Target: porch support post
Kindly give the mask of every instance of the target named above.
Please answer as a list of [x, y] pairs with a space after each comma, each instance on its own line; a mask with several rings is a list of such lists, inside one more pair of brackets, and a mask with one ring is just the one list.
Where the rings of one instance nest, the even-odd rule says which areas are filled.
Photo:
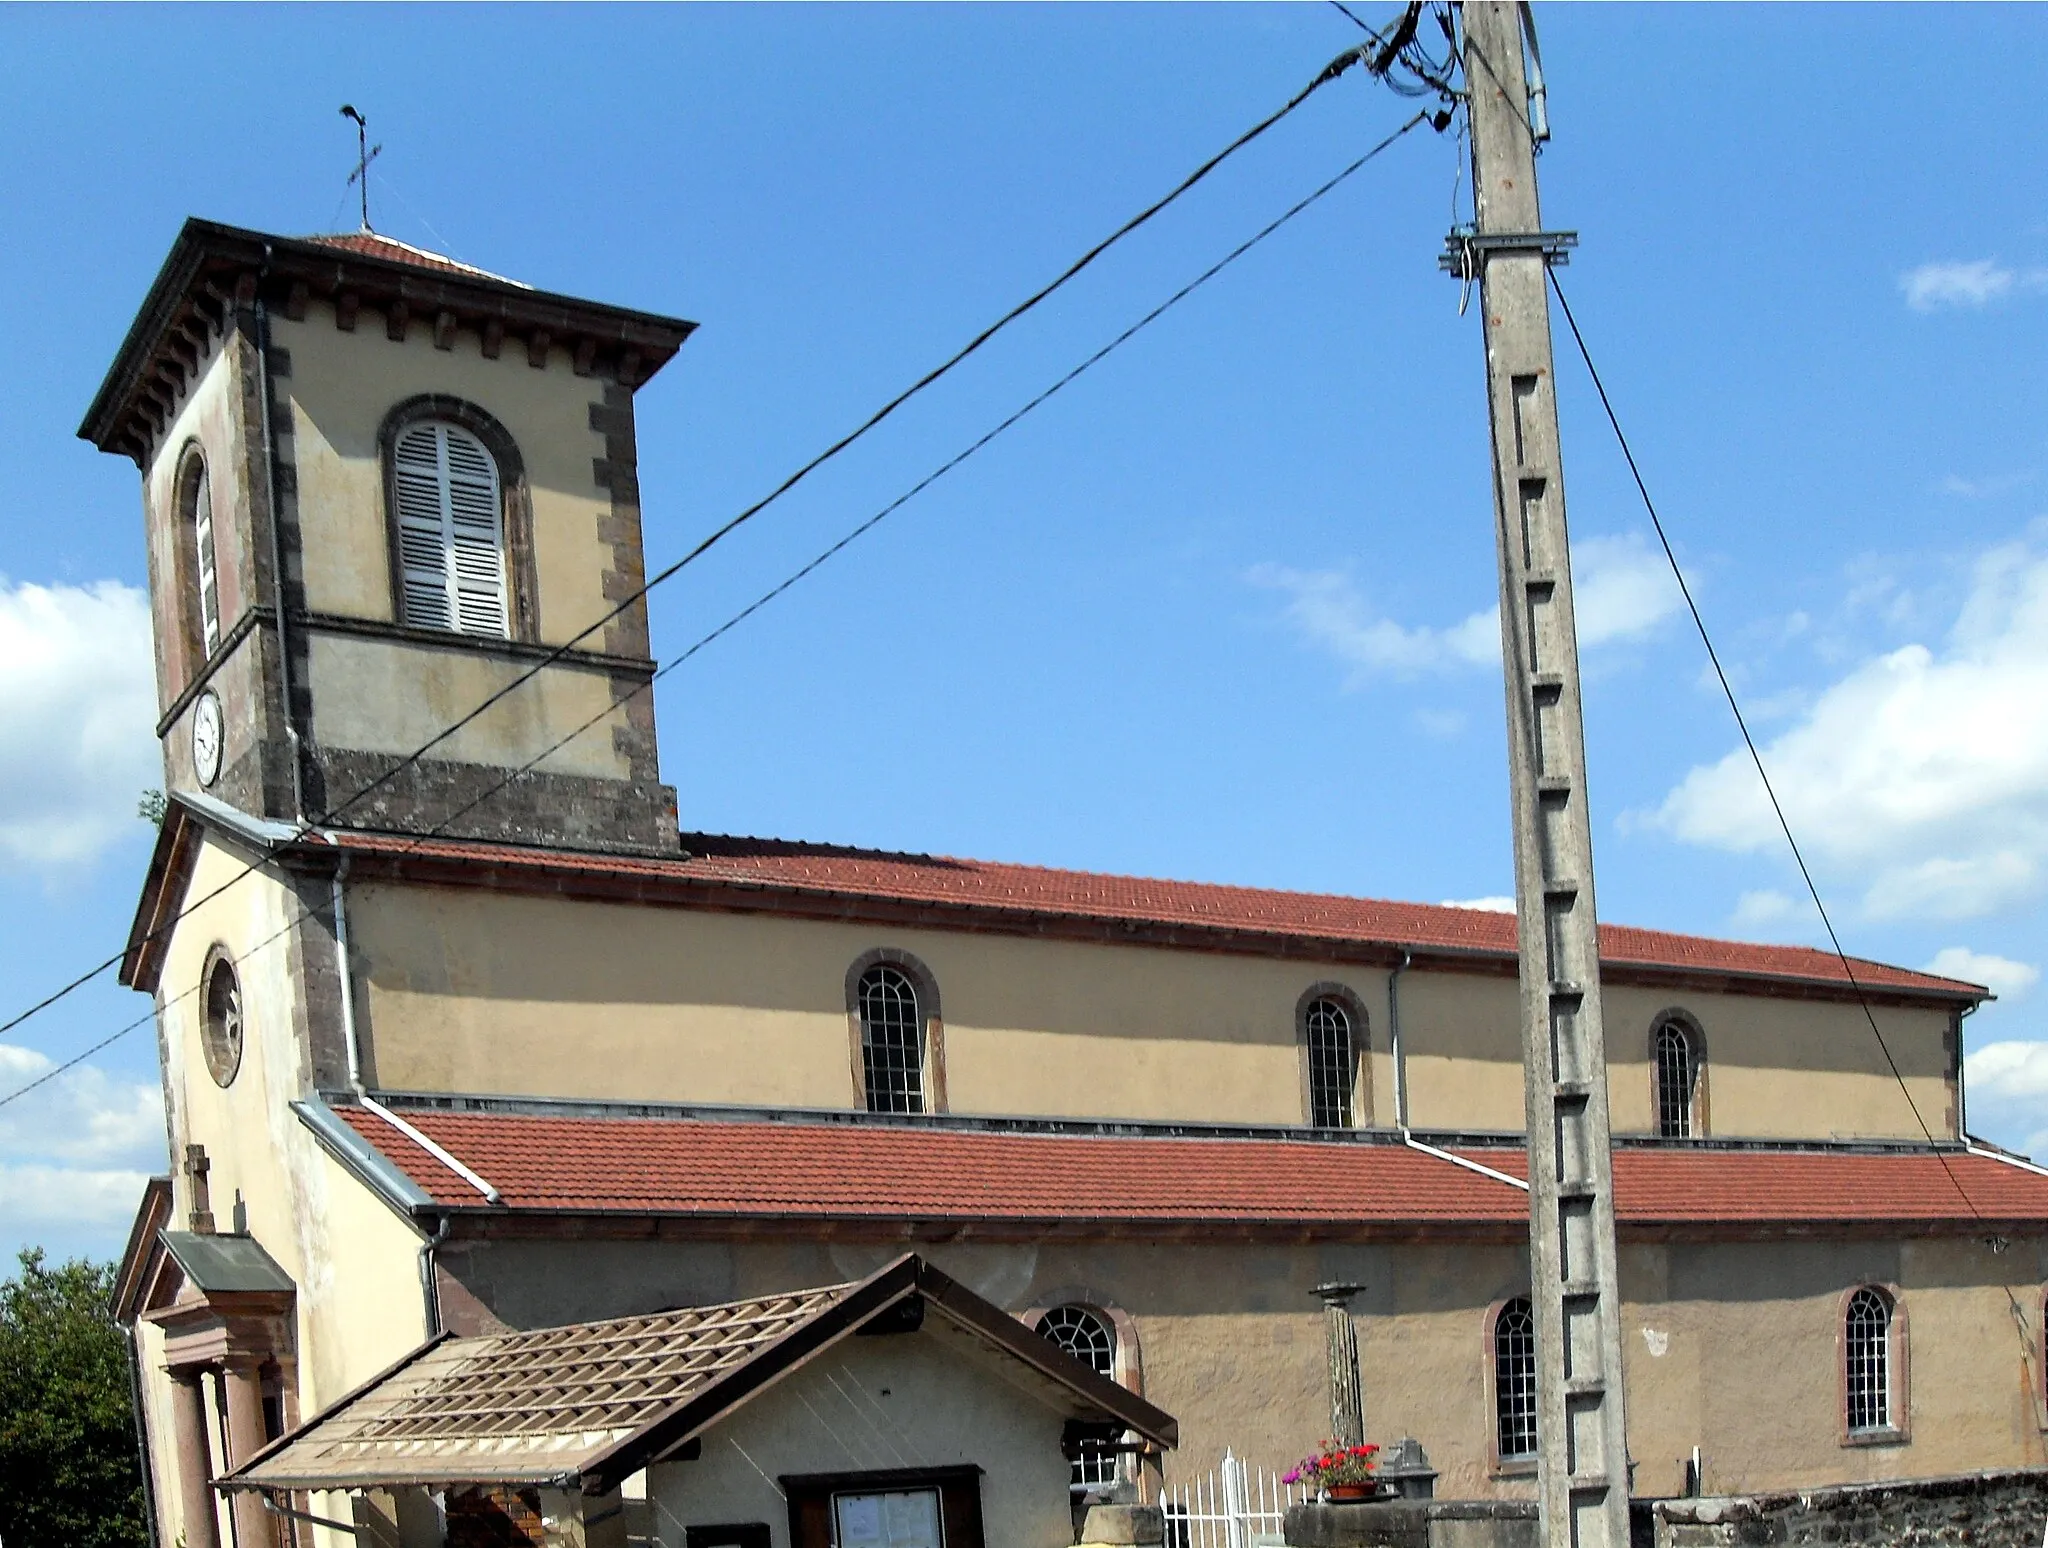
[[[259, 1362], [243, 1360], [225, 1367], [223, 1386], [226, 1400], [230, 1467], [238, 1466], [257, 1453], [266, 1442], [262, 1402], [261, 1370]], [[274, 1518], [264, 1507], [259, 1493], [247, 1489], [236, 1491], [230, 1498], [237, 1548], [277, 1548], [277, 1534], [273, 1525]]]
[[182, 1523], [182, 1539], [187, 1548], [220, 1548], [214, 1492], [210, 1486], [212, 1470], [205, 1395], [199, 1370], [173, 1370], [170, 1374], [172, 1385], [174, 1458]]

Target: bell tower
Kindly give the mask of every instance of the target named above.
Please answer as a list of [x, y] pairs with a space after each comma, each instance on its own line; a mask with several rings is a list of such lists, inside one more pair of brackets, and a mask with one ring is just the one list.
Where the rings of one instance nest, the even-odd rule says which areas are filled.
[[368, 231], [295, 240], [190, 219], [149, 291], [79, 432], [102, 450], [131, 457], [142, 472], [166, 788], [206, 794], [250, 814], [289, 821], [587, 849], [663, 854], [677, 847], [674, 791], [659, 782], [645, 604], [618, 605], [644, 581], [633, 394], [678, 351], [694, 323], [546, 293]]

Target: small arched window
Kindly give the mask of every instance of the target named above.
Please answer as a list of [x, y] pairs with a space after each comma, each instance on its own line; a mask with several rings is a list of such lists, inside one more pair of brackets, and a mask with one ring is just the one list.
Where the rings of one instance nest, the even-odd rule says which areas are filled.
[[239, 1069], [244, 1043], [242, 996], [234, 966], [225, 953], [216, 949], [205, 966], [201, 984], [201, 1035], [203, 1055], [210, 1074], [223, 1089], [231, 1084]]
[[863, 971], [858, 983], [857, 1000], [861, 1027], [863, 1074], [867, 1111], [883, 1113], [916, 1113], [926, 1111], [923, 1020], [916, 987], [910, 976], [896, 966], [879, 962]]
[[1696, 1136], [1700, 1064], [1698, 1043], [1690, 1028], [1676, 1018], [1661, 1021], [1654, 1030], [1652, 1055], [1655, 1090], [1657, 1133], [1661, 1138], [1688, 1138]]
[[[1066, 1304], [1053, 1307], [1038, 1320], [1036, 1331], [1102, 1377], [1115, 1381], [1117, 1353], [1115, 1330], [1109, 1319], [1093, 1308], [1082, 1304]], [[1118, 1479], [1117, 1453], [1092, 1453], [1073, 1459], [1070, 1483], [1075, 1493], [1112, 1486]]]
[[1503, 1462], [1533, 1459], [1537, 1450], [1537, 1378], [1535, 1325], [1531, 1301], [1526, 1297], [1514, 1297], [1502, 1305], [1494, 1320], [1491, 1357], [1493, 1361], [1497, 1456]]
[[1890, 1297], [1875, 1287], [1863, 1286], [1850, 1295], [1845, 1312], [1844, 1336], [1846, 1427], [1852, 1436], [1895, 1429], [1893, 1390], [1894, 1373], [1893, 1344], [1894, 1307]]
[[503, 511], [498, 464], [479, 438], [464, 427], [445, 420], [423, 419], [404, 426], [391, 444], [391, 485], [400, 589], [400, 617], [405, 624], [501, 639], [509, 634]]
[[1315, 1127], [1344, 1128], [1353, 1127], [1357, 1058], [1351, 1013], [1340, 999], [1326, 995], [1312, 1000], [1303, 1012], [1309, 1087], [1309, 1123]]
[[176, 495], [181, 524], [190, 545], [189, 557], [191, 589], [188, 604], [187, 635], [195, 653], [194, 670], [211, 656], [222, 637], [216, 535], [209, 473], [204, 458], [194, 446], [179, 473]]

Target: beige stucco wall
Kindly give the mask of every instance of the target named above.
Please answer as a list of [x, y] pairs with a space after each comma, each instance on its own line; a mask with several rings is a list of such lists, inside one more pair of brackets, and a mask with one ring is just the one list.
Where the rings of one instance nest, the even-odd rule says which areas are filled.
[[[532, 670], [531, 661], [478, 653], [452, 638], [448, 647], [322, 633], [309, 637], [309, 673], [320, 735], [325, 745], [404, 756], [432, 742], [511, 682]], [[545, 669], [433, 746], [432, 758], [520, 767], [543, 748], [555, 748], [533, 765], [540, 772], [629, 779], [633, 771], [601, 720], [624, 721], [611, 707], [617, 694], [609, 675], [559, 664]]]
[[700, 1460], [652, 1466], [648, 1471], [648, 1495], [658, 1539], [667, 1548], [683, 1548], [687, 1525], [766, 1521], [775, 1548], [789, 1548], [788, 1509], [772, 1480], [780, 1475], [979, 1465], [984, 1538], [989, 1548], [1065, 1548], [1073, 1536], [1068, 1503], [1068, 1465], [1059, 1448], [1064, 1415], [962, 1350], [944, 1346], [932, 1332], [846, 1340], [773, 1387], [704, 1436]]
[[[1960, 1472], [2044, 1460], [2038, 1359], [2016, 1332], [2007, 1290], [2036, 1318], [2048, 1242], [2015, 1242], [2002, 1254], [1967, 1238], [1925, 1241], [1624, 1243], [1622, 1262], [1631, 1447], [1639, 1494], [1677, 1493], [1691, 1447], [1701, 1446], [1710, 1491], [1739, 1491]], [[1282, 1470], [1328, 1433], [1323, 1323], [1313, 1286], [1334, 1278], [1366, 1284], [1356, 1306], [1368, 1435], [1382, 1442], [1414, 1434], [1440, 1470], [1440, 1496], [1527, 1496], [1531, 1481], [1493, 1468], [1486, 1318], [1497, 1301], [1527, 1290], [1523, 1249], [1513, 1242], [1374, 1246], [1067, 1242], [927, 1245], [918, 1249], [991, 1300], [1019, 1312], [1074, 1293], [1127, 1315], [1144, 1395], [1180, 1421], [1182, 1446], [1163, 1460], [1168, 1483], [1213, 1469], [1226, 1448], [1258, 1465]], [[507, 1321], [523, 1326], [744, 1296], [861, 1276], [902, 1250], [901, 1244], [611, 1243], [469, 1245], [447, 1260]], [[1861, 1282], [1895, 1286], [1907, 1316], [1909, 1440], [1873, 1448], [1842, 1444], [1837, 1335], [1843, 1295]]]
[[273, 340], [291, 353], [291, 376], [280, 383], [290, 398], [308, 606], [315, 611], [386, 621], [394, 619], [378, 432], [389, 410], [413, 396], [433, 392], [461, 397], [485, 409], [502, 423], [519, 447], [532, 492], [540, 638], [551, 645], [566, 642], [610, 609], [601, 588], [612, 550], [599, 539], [598, 522], [610, 512], [609, 495], [594, 482], [593, 461], [605, 457], [604, 437], [590, 425], [590, 406], [602, 402], [603, 380], [575, 375], [569, 353], [557, 346], [543, 371], [530, 366], [524, 341], [510, 341], [497, 361], [484, 359], [479, 334], [458, 330], [448, 351], [434, 346], [430, 319], [416, 319], [403, 344], [387, 337], [382, 316], [364, 313], [351, 333], [336, 328], [331, 306], [315, 300], [300, 323], [273, 317]]
[[[376, 1083], [386, 1088], [839, 1108], [857, 1104], [857, 1077], [844, 995], [848, 965], [876, 946], [911, 952], [940, 986], [947, 1105], [953, 1112], [1285, 1124], [1304, 1122], [1303, 1070], [1293, 1022], [1298, 998], [1315, 982], [1338, 981], [1354, 990], [1369, 1017], [1371, 1115], [1380, 1125], [1394, 1122], [1394, 1077], [1388, 1050], [1385, 971], [1331, 963], [597, 903], [516, 894], [361, 883], [352, 890], [352, 925]], [[1750, 1137], [1921, 1136], [1855, 1006], [1625, 987], [1607, 991], [1612, 1106], [1617, 1133], [1651, 1130], [1649, 1030], [1665, 1009], [1686, 1009], [1705, 1030], [1712, 1134]], [[1522, 1082], [1512, 980], [1409, 970], [1399, 983], [1414, 1125], [1425, 1128], [1520, 1131]], [[1878, 1011], [1924, 1117], [1939, 1135], [1948, 1116], [1943, 1011]]]
[[[246, 1202], [250, 1233], [296, 1282], [297, 1413], [307, 1417], [425, 1338], [425, 1307], [416, 1267], [420, 1233], [367, 1191], [320, 1147], [288, 1105], [303, 1094], [304, 1074], [295, 1032], [290, 925], [301, 909], [267, 871], [234, 879], [251, 857], [211, 838], [201, 849], [187, 896], [197, 904], [172, 934], [159, 990], [165, 1085], [173, 1144], [174, 1190], [173, 1228], [186, 1229], [191, 1197], [182, 1166], [185, 1143], [205, 1145], [210, 1163], [209, 1192], [218, 1230], [230, 1230], [237, 1190]], [[195, 991], [209, 951], [219, 943], [234, 961], [244, 1000], [244, 1053], [231, 1085], [219, 1087], [205, 1064], [200, 1038], [200, 997]], [[145, 1351], [144, 1369], [161, 1476], [172, 1431], [160, 1339]], [[163, 1506], [175, 1520], [178, 1494], [168, 1481]]]

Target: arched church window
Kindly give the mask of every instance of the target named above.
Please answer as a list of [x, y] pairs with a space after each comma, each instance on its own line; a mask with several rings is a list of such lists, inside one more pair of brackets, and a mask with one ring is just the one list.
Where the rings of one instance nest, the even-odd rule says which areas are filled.
[[177, 498], [182, 527], [190, 544], [191, 594], [189, 599], [191, 640], [195, 648], [195, 667], [210, 657], [220, 642], [221, 626], [216, 535], [209, 473], [203, 455], [194, 447], [179, 472]]
[[866, 1110], [883, 1113], [914, 1113], [926, 1111], [923, 1020], [916, 987], [909, 975], [896, 966], [879, 962], [862, 972], [856, 993], [861, 1026]]
[[[1093, 1308], [1079, 1303], [1052, 1307], [1038, 1321], [1036, 1331], [1099, 1375], [1110, 1380], [1116, 1380], [1116, 1333], [1109, 1320]], [[1077, 1493], [1109, 1486], [1118, 1481], [1117, 1453], [1093, 1453], [1073, 1459], [1070, 1485]]]
[[1662, 1138], [1691, 1138], [1697, 1133], [1697, 1099], [1700, 1075], [1699, 1045], [1691, 1030], [1681, 1021], [1671, 1017], [1659, 1022], [1653, 1033], [1652, 1061], [1654, 1074], [1657, 1133]]
[[1349, 1128], [1354, 1124], [1353, 1093], [1356, 1077], [1357, 1060], [1351, 1013], [1340, 999], [1327, 995], [1312, 1000], [1303, 1015], [1309, 1078], [1309, 1122], [1314, 1127]]
[[1493, 1363], [1497, 1456], [1503, 1462], [1533, 1459], [1537, 1450], [1537, 1378], [1535, 1328], [1532, 1304], [1528, 1297], [1515, 1297], [1502, 1304], [1494, 1320], [1491, 1355]]
[[1850, 1295], [1845, 1312], [1844, 1340], [1846, 1424], [1851, 1436], [1893, 1429], [1893, 1303], [1882, 1291], [1866, 1285]]
[[405, 624], [502, 639], [510, 633], [502, 497], [498, 464], [480, 439], [462, 426], [445, 420], [421, 419], [406, 425], [391, 444], [391, 485], [400, 588], [399, 615]]

